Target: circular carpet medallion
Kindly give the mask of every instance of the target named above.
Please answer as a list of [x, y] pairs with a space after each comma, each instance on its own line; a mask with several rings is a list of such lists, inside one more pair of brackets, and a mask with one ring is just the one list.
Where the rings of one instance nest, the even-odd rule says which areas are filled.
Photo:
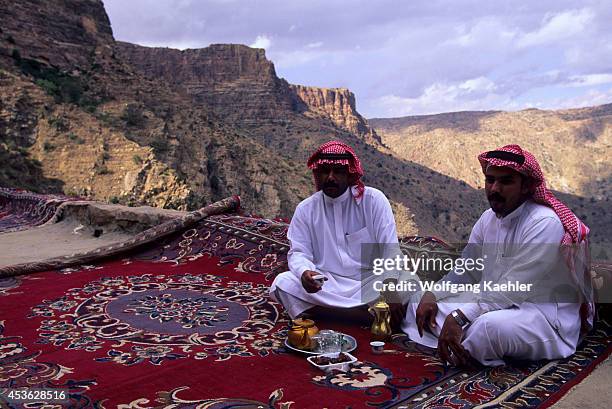
[[62, 298], [47, 300], [33, 308], [29, 318], [42, 317], [38, 342], [62, 346], [67, 350], [78, 349], [89, 351], [106, 350], [107, 356], [95, 359], [99, 361], [113, 361], [128, 365], [146, 361], [158, 364], [166, 360], [192, 356], [196, 359], [213, 358], [223, 360], [236, 356], [264, 356], [272, 352], [281, 352], [285, 332], [276, 328], [279, 315], [276, 305], [269, 301], [267, 285], [233, 281], [214, 275], [182, 275], [147, 274], [136, 276], [103, 277], [80, 288], [70, 289]]

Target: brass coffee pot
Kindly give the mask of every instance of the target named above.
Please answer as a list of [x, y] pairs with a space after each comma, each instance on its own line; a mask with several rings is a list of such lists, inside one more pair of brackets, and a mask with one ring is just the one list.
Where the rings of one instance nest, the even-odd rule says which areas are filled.
[[312, 350], [316, 344], [312, 337], [317, 334], [319, 330], [315, 325], [314, 321], [309, 319], [294, 319], [288, 333], [288, 341], [290, 345], [296, 348], [304, 350]]
[[371, 339], [374, 341], [386, 341], [392, 333], [390, 319], [391, 321], [390, 308], [386, 301], [381, 297], [376, 304], [368, 309], [374, 316], [374, 321], [371, 327]]

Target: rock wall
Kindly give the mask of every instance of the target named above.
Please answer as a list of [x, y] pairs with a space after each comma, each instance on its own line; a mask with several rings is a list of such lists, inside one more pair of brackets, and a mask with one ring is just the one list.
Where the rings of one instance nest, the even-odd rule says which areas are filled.
[[367, 139], [371, 142], [375, 141], [380, 143], [380, 139], [370, 127], [365, 119], [357, 112], [354, 94], [349, 90], [345, 88], [323, 88], [299, 85], [289, 85], [300, 100], [306, 105], [307, 109], [331, 120], [333, 123], [349, 132]]
[[109, 20], [101, 0], [90, 0], [74, 1], [66, 0], [44, 1], [20, 1], [0, 0], [0, 58], [4, 64], [9, 64], [16, 49], [21, 58], [32, 59], [63, 70], [72, 70], [89, 67], [93, 54], [100, 48], [110, 48], [114, 41]]
[[131, 64], [137, 71], [150, 78], [160, 79], [189, 94], [199, 103], [208, 107], [218, 116], [236, 123], [247, 125], [260, 124], [265, 122], [278, 123], [287, 122], [289, 114], [309, 112], [321, 118], [329, 119], [334, 125], [362, 138], [379, 143], [380, 139], [370, 127], [367, 122], [356, 110], [354, 94], [347, 89], [337, 88], [328, 89], [290, 84], [276, 75], [273, 63], [266, 59], [265, 50], [234, 44], [216, 44], [200, 49], [179, 50], [166, 48], [151, 48], [117, 41], [117, 52], [120, 57]]
[[174, 49], [145, 47], [119, 41], [116, 48], [118, 55], [146, 77], [162, 80], [187, 93], [198, 103], [206, 106], [221, 118], [234, 122], [243, 123], [278, 119], [280, 113], [297, 109], [296, 101], [287, 83], [277, 77], [272, 63], [266, 59], [264, 50], [236, 44], [217, 44], [201, 49], [178, 50]]
[[[300, 189], [307, 178], [282, 159], [235, 130], [233, 117], [272, 117], [280, 105], [292, 107], [293, 99], [286, 83], [276, 77], [273, 65], [266, 60], [262, 50], [254, 50], [244, 46], [216, 46], [202, 50], [192, 50], [186, 59], [195, 62], [191, 71], [174, 59], [183, 53], [177, 50], [158, 50], [135, 46], [131, 51], [154, 50], [149, 64], [148, 78], [119, 56], [102, 2], [83, 0], [24, 0], [16, 4], [0, 0], [0, 136], [0, 164], [0, 185], [24, 188], [42, 192], [62, 192], [106, 201], [181, 209], [194, 209], [233, 194], [241, 194], [248, 210], [269, 216], [290, 215], [296, 203], [308, 194]], [[195, 97], [210, 100], [210, 104], [194, 103]], [[228, 120], [220, 119], [226, 108]]]

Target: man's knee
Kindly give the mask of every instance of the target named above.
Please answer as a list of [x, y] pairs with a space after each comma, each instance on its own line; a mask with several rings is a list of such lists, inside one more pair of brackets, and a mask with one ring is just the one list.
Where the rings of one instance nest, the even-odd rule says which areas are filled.
[[502, 359], [506, 357], [520, 359], [540, 359], [549, 357], [544, 346], [556, 341], [553, 336], [545, 331], [548, 325], [544, 318], [526, 311], [512, 310], [502, 310], [486, 313], [479, 317], [469, 329], [464, 343], [469, 350], [478, 350], [476, 354]]
[[289, 271], [287, 271], [285, 272], [279, 273], [274, 279], [272, 285], [272, 287], [276, 284], [280, 282], [286, 281], [291, 279], [291, 277], [289, 277], [293, 274]]
[[[274, 296], [273, 294], [278, 291], [291, 292], [295, 292], [296, 289], [300, 290], [301, 286], [296, 285], [295, 280], [295, 276], [289, 271], [278, 274], [275, 278], [270, 286], [270, 295]], [[292, 289], [291, 291], [287, 291], [287, 289]]]
[[493, 312], [484, 314], [477, 318], [467, 331], [463, 344], [473, 356], [475, 358], [482, 363], [488, 365], [497, 358], [502, 360], [504, 356], [511, 356], [517, 353], [520, 348], [520, 341], [518, 333], [518, 329], [515, 322], [502, 314]]
[[497, 342], [514, 338], [516, 334], [515, 322], [514, 322], [501, 314], [490, 313], [486, 313], [476, 319], [472, 326], [470, 327], [470, 331], [474, 331], [475, 335], [486, 336], [492, 341]]

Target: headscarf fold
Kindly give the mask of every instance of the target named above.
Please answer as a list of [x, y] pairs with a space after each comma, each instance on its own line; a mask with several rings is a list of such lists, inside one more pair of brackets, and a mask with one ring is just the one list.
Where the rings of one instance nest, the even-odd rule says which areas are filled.
[[560, 244], [562, 254], [582, 295], [583, 303], [580, 310], [582, 321], [582, 336], [592, 327], [595, 312], [594, 303], [594, 295], [590, 267], [590, 258], [588, 238], [589, 229], [567, 206], [557, 199], [547, 187], [540, 166], [533, 155], [516, 144], [511, 144], [492, 151], [483, 152], [478, 157], [484, 174], [489, 166], [497, 166], [510, 168], [532, 179], [535, 185], [535, 190], [532, 196], [533, 201], [552, 208], [559, 218], [564, 228], [565, 232]]
[[510, 168], [532, 179], [535, 184], [535, 191], [532, 198], [536, 203], [540, 203], [553, 209], [560, 219], [563, 225], [565, 233], [561, 243], [569, 245], [573, 243], [579, 243], [586, 239], [589, 232], [589, 228], [564, 204], [555, 197], [551, 191], [547, 188], [542, 171], [535, 157], [529, 152], [523, 149], [518, 145], [507, 145], [496, 150], [481, 153], [478, 157], [484, 174], [488, 166], [497, 166]]
[[[353, 186], [356, 187], [354, 194], [355, 199], [361, 198], [365, 190], [365, 186], [361, 180], [364, 174], [359, 159], [351, 147], [340, 141], [330, 141], [320, 146], [310, 157], [307, 162], [307, 166], [314, 171], [322, 164], [340, 165], [344, 165], [348, 166], [348, 171], [354, 182]], [[322, 187], [316, 186], [317, 192]]]

